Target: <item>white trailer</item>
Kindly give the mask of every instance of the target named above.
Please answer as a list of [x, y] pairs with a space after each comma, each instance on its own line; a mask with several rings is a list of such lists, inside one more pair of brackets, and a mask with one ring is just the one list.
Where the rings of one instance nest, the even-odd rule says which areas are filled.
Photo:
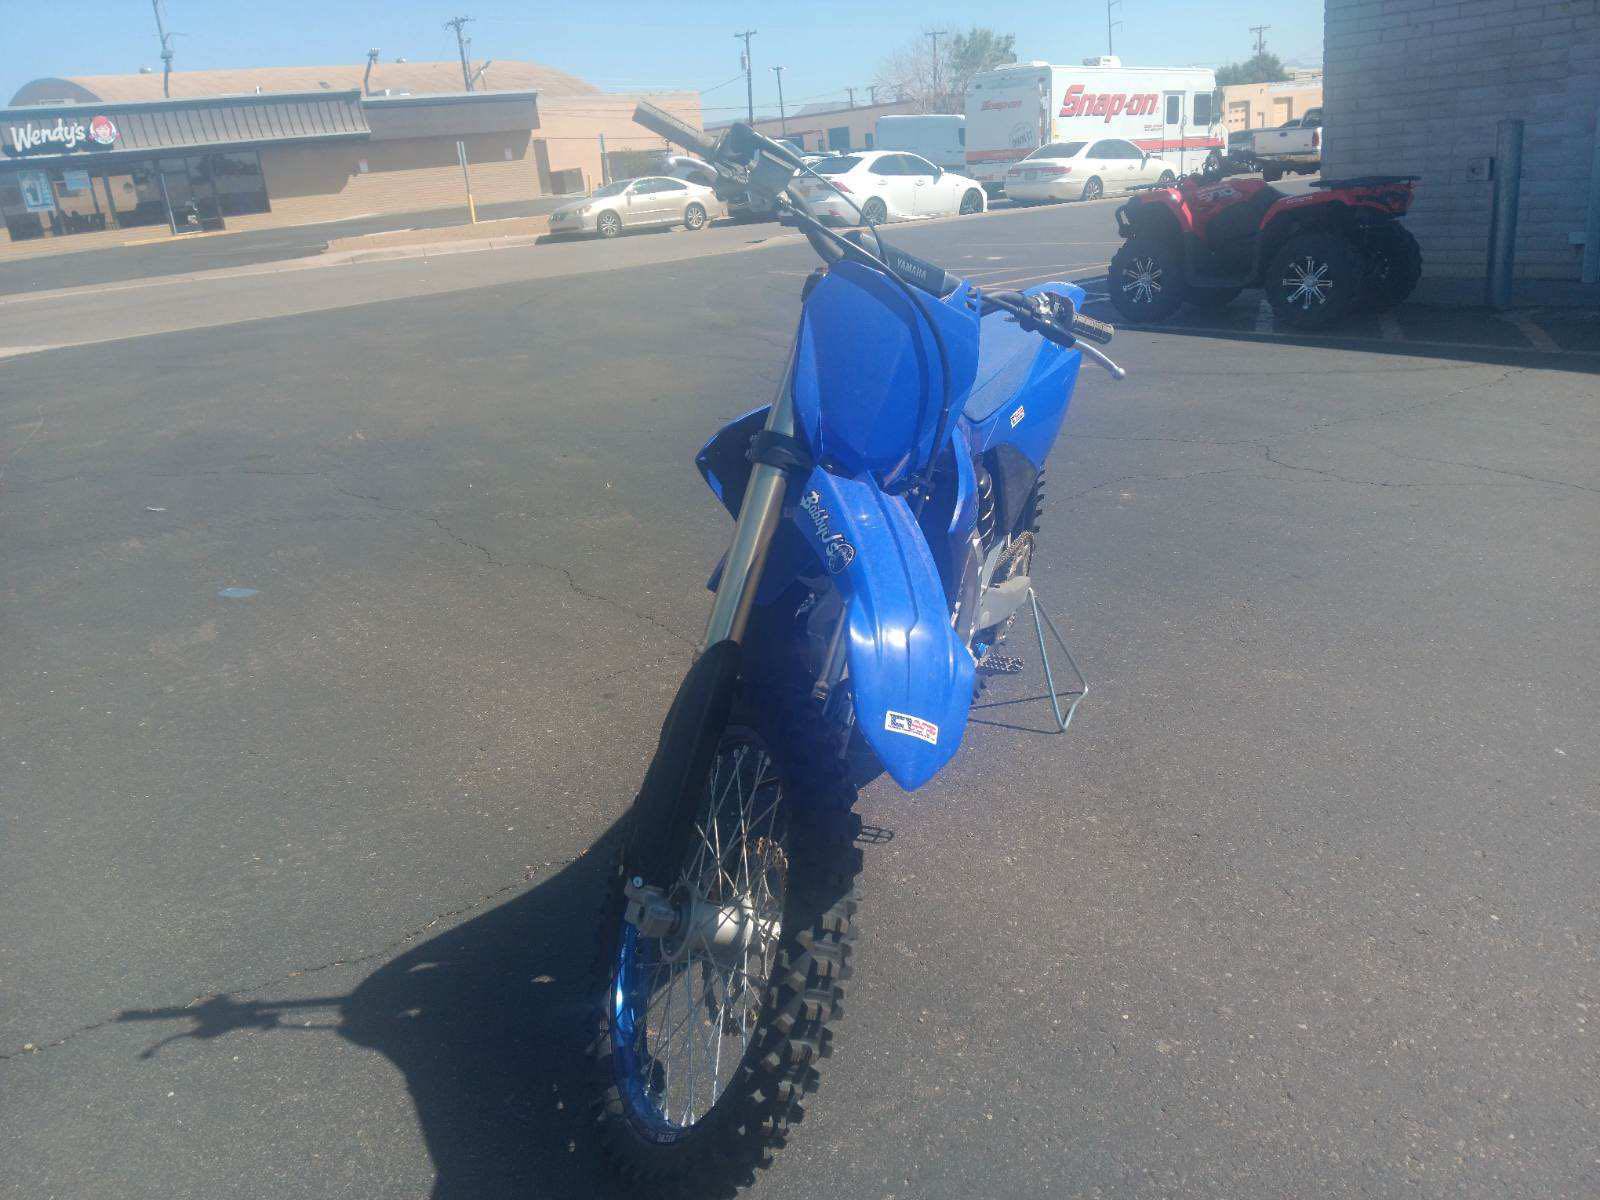
[[1039, 61], [1005, 66], [975, 76], [968, 88], [966, 106], [966, 173], [983, 183], [992, 196], [1002, 190], [1007, 169], [1043, 144], [1113, 137], [1132, 142], [1141, 149], [1170, 161], [1181, 174], [1200, 169], [1209, 157], [1226, 154], [1226, 135], [1215, 99], [1215, 75], [1210, 68], [1126, 68], [1115, 57], [1100, 57], [1080, 66], [1059, 66]]
[[874, 149], [912, 152], [946, 170], [965, 173], [965, 116], [957, 114], [896, 114], [879, 117], [876, 123]]

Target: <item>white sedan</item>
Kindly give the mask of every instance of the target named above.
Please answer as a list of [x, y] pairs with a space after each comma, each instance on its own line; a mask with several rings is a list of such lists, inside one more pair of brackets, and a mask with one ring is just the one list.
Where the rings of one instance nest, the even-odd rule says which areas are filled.
[[981, 184], [970, 178], [943, 169], [914, 154], [895, 151], [865, 151], [831, 157], [812, 165], [811, 170], [838, 187], [845, 197], [824, 182], [804, 173], [796, 177], [794, 185], [820, 220], [844, 225], [984, 212], [988, 204]]
[[711, 220], [727, 216], [726, 208], [710, 188], [687, 180], [661, 176], [651, 176], [610, 183], [589, 196], [556, 209], [549, 217], [550, 235], [594, 233], [606, 238], [616, 237], [626, 228], [682, 224], [691, 231], [702, 230]]
[[1111, 193], [1126, 192], [1139, 185], [1165, 185], [1176, 181], [1176, 173], [1168, 161], [1147, 153], [1127, 140], [1107, 138], [1094, 141], [1053, 142], [1040, 147], [1007, 171], [1004, 187], [1007, 196], [1017, 203], [1031, 203], [1077, 199], [1093, 200]]

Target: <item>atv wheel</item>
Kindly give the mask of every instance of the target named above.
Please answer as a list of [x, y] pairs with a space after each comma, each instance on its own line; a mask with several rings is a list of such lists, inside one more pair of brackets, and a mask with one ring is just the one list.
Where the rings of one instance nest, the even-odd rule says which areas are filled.
[[1185, 301], [1198, 308], [1213, 311], [1225, 308], [1244, 290], [1238, 287], [1197, 287], [1191, 286], [1185, 289]]
[[591, 1050], [600, 1096], [596, 1113], [605, 1152], [629, 1189], [655, 1197], [730, 1195], [770, 1160], [801, 1116], [802, 1095], [816, 1089], [818, 1061], [831, 1053], [831, 1023], [841, 1015], [842, 982], [849, 977], [861, 852], [855, 845], [861, 822], [850, 810], [854, 797], [830, 730], [809, 694], [809, 675], [797, 669], [763, 674], [761, 689], [749, 688], [724, 727], [701, 792], [680, 816], [684, 827], [668, 830], [667, 845], [686, 846], [643, 892], [632, 884], [633, 898], [650, 903], [630, 912], [631, 858], [660, 859], [650, 846], [624, 855], [604, 913], [594, 990], [596, 1035]]
[[1290, 327], [1305, 329], [1322, 329], [1337, 322], [1350, 312], [1362, 291], [1363, 259], [1357, 248], [1348, 239], [1333, 233], [1309, 232], [1290, 238], [1274, 257], [1265, 275], [1265, 293], [1277, 319]]
[[1180, 257], [1177, 246], [1167, 239], [1139, 234], [1124, 243], [1112, 260], [1108, 274], [1109, 298], [1121, 314], [1131, 322], [1154, 322], [1164, 320], [1176, 312], [1185, 299]]
[[1396, 223], [1371, 226], [1366, 232], [1363, 245], [1365, 272], [1363, 282], [1362, 298], [1366, 305], [1376, 311], [1386, 311], [1403, 302], [1411, 293], [1420, 279], [1422, 270], [1422, 256], [1416, 239], [1405, 227]]

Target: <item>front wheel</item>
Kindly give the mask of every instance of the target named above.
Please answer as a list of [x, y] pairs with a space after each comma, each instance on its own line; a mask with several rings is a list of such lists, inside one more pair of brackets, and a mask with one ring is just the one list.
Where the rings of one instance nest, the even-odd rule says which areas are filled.
[[867, 200], [861, 209], [862, 225], [873, 226], [884, 223], [887, 218], [887, 208], [885, 203], [881, 198], [873, 197]]
[[596, 226], [598, 234], [603, 238], [611, 239], [619, 236], [622, 231], [622, 224], [619, 217], [615, 213], [607, 211], [599, 215]]
[[1363, 261], [1357, 249], [1343, 235], [1312, 231], [1289, 238], [1272, 259], [1265, 276], [1265, 293], [1276, 318], [1289, 326], [1302, 329], [1320, 329], [1336, 323], [1351, 311], [1363, 287]]
[[649, 883], [634, 877], [625, 853], [603, 920], [596, 994], [602, 999], [593, 1054], [602, 1091], [598, 1114], [604, 1145], [620, 1174], [642, 1192], [674, 1195], [686, 1187], [719, 1196], [751, 1178], [801, 1118], [801, 1095], [815, 1089], [818, 1059], [828, 1056], [853, 943], [859, 823], [840, 756], [798, 670], [790, 681], [765, 685], [734, 707], [694, 803], [679, 805], [679, 827], [661, 830], [673, 861], [663, 864], [659, 848], [638, 851], [655, 869]]
[[963, 196], [958, 210], [960, 215], [973, 215], [983, 211], [984, 204], [981, 192], [977, 189], [969, 189]]
[[1170, 170], [1162, 172], [1157, 182], [1157, 186], [1163, 188], [1173, 186], [1176, 181], [1176, 175]]
[[1108, 273], [1109, 296], [1113, 304], [1124, 317], [1133, 322], [1154, 322], [1166, 319], [1178, 310], [1185, 298], [1179, 249], [1173, 240], [1142, 233], [1125, 242], [1112, 259]]
[[1086, 181], [1080, 198], [1086, 201], [1100, 199], [1104, 194], [1104, 188], [1102, 180], [1098, 177], [1092, 177]]
[[689, 231], [699, 231], [707, 225], [707, 214], [705, 208], [698, 203], [691, 203], [685, 210], [684, 224]]

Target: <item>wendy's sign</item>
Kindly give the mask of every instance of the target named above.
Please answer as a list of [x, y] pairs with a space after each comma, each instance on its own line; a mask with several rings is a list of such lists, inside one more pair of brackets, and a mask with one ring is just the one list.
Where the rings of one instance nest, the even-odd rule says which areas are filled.
[[104, 115], [97, 115], [87, 123], [75, 117], [57, 117], [53, 120], [28, 121], [8, 126], [9, 138], [4, 148], [6, 153], [13, 156], [48, 154], [63, 154], [109, 148], [117, 142], [120, 133], [112, 119]]

